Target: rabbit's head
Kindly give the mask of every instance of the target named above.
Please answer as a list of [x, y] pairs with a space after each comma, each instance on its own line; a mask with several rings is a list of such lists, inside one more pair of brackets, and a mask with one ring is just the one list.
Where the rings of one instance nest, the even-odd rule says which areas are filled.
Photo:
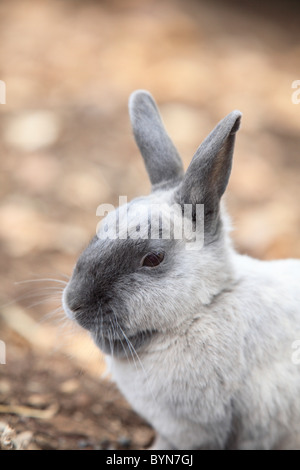
[[220, 122], [198, 148], [185, 174], [179, 154], [166, 132], [153, 98], [147, 91], [135, 91], [129, 99], [129, 111], [135, 139], [143, 157], [152, 186], [150, 195], [138, 198], [109, 213], [103, 221], [96, 235], [79, 258], [63, 295], [63, 304], [66, 314], [90, 331], [96, 343], [104, 352], [120, 356], [127, 355], [132, 348], [141, 350], [159, 333], [184, 332], [195, 315], [201, 311], [201, 305], [208, 304], [226, 285], [231, 276], [230, 259], [226, 223], [220, 201], [227, 185], [231, 169], [235, 135], [239, 127], [241, 115], [240, 111], [233, 111]]

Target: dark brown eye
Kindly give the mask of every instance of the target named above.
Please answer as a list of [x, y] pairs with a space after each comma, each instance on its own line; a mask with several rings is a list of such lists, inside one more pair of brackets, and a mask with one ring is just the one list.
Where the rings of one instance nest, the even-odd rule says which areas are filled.
[[142, 260], [142, 266], [152, 267], [156, 267], [157, 266], [163, 261], [164, 257], [164, 253], [162, 252], [151, 252], [147, 254], [146, 254]]

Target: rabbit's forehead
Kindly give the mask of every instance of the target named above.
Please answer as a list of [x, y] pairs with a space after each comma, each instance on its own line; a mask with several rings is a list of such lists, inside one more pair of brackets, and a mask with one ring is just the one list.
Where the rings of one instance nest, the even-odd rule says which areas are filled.
[[163, 225], [171, 223], [176, 225], [176, 219], [182, 218], [182, 210], [180, 205], [175, 203], [170, 204], [172, 194], [164, 192], [161, 195], [159, 192], [146, 197], [142, 197], [134, 199], [130, 203], [122, 205], [118, 209], [107, 214], [100, 225], [98, 233], [99, 238], [109, 238], [113, 239], [118, 238], [125, 239], [131, 235], [135, 238], [149, 238], [149, 231], [152, 231], [155, 237]]

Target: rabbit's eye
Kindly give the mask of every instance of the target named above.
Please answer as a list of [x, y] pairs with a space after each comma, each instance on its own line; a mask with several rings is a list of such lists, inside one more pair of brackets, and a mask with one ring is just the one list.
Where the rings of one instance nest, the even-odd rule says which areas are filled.
[[143, 257], [142, 262], [141, 261], [142, 266], [152, 267], [156, 267], [157, 266], [163, 261], [164, 257], [164, 253], [162, 252], [150, 252]]

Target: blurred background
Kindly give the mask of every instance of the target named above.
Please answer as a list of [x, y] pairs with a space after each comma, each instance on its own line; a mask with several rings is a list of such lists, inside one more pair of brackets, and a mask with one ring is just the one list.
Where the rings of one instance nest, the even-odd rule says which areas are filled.
[[237, 137], [234, 164], [226, 199], [234, 226], [233, 239], [238, 251], [263, 259], [300, 256], [300, 197], [300, 104], [292, 103], [292, 82], [300, 79], [299, 1], [290, 2], [171, 0], [12, 0], [0, 2], [0, 79], [6, 83], [6, 104], [0, 104], [0, 338], [5, 347], [5, 364], [0, 364], [0, 448], [59, 449], [103, 449], [146, 448], [154, 435], [149, 426], [137, 417], [107, 378], [102, 356], [84, 333], [64, 320], [60, 307], [61, 291], [78, 255], [95, 233], [97, 222], [96, 207], [105, 202], [117, 205], [119, 195], [127, 195], [128, 199], [149, 192], [150, 187], [143, 163], [133, 140], [127, 109], [128, 96], [137, 88], [148, 89], [158, 102], [166, 128], [178, 148], [187, 167], [197, 147], [218, 121], [235, 108], [243, 112], [242, 125]]

